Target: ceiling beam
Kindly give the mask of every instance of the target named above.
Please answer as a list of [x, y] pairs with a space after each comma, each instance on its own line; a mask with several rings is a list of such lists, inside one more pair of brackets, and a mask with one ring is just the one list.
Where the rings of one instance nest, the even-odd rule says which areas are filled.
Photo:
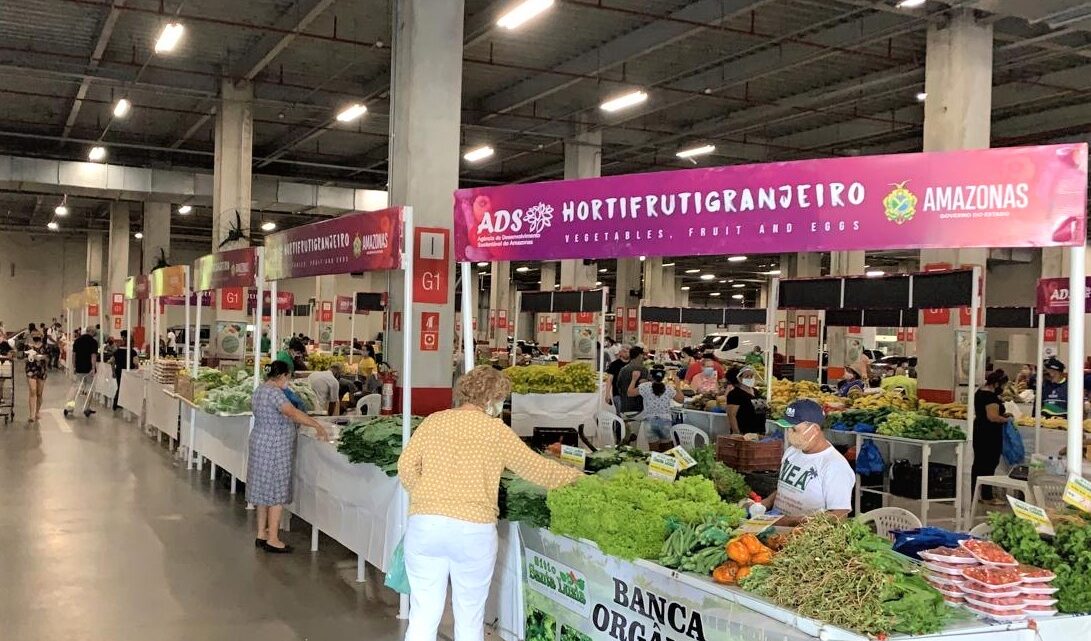
[[[100, 28], [98, 37], [87, 66], [87, 72], [92, 73], [98, 68], [120, 14], [120, 10], [124, 4], [125, 0], [113, 0]], [[62, 138], [68, 137], [77, 119], [91, 83], [91, 76], [85, 76], [81, 81], [74, 100], [66, 119], [62, 134]]]
[[[507, 112], [563, 90], [580, 82], [581, 78], [573, 75], [598, 75], [634, 59], [648, 54], [704, 31], [706, 27], [697, 26], [693, 23], [702, 23], [710, 27], [722, 24], [741, 14], [768, 4], [770, 0], [698, 0], [660, 20], [654, 21], [611, 40], [596, 48], [576, 56], [553, 68], [555, 74], [542, 74], [517, 83], [480, 101], [480, 110], [493, 114]], [[483, 121], [494, 116], [484, 116]]]
[[240, 58], [228, 75], [243, 81], [251, 81], [260, 73], [316, 19], [330, 7], [336, 0], [299, 0], [292, 7], [284, 12], [275, 22], [273, 26], [276, 31], [265, 35]]

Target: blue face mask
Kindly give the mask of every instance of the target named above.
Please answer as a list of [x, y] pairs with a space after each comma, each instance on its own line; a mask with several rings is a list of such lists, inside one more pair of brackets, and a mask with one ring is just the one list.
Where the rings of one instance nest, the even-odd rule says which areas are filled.
[[715, 369], [712, 367], [704, 367], [703, 370], [703, 374], [706, 376], [711, 377], [715, 376]]

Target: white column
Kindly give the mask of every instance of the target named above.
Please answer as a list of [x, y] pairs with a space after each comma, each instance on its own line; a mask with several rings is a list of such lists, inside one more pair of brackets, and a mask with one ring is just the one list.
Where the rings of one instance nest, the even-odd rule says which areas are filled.
[[[539, 290], [545, 292], [552, 292], [558, 289], [558, 275], [559, 264], [555, 262], [548, 262], [541, 265]], [[557, 340], [558, 333], [551, 330], [544, 332], [538, 331], [538, 323], [542, 316], [550, 316], [548, 315], [539, 315], [535, 314], [530, 316], [530, 322], [534, 323], [534, 333], [537, 337], [537, 343], [544, 345], [550, 345]]]
[[[846, 341], [848, 334], [848, 327], [830, 327], [826, 329], [827, 343], [827, 348], [829, 355], [829, 381], [836, 380], [842, 373], [844, 367], [852, 364], [846, 360]], [[865, 274], [865, 252], [845, 252], [831, 252], [831, 275], [838, 276], [856, 276]], [[873, 341], [865, 342], [866, 347], [874, 348]], [[874, 336], [873, 330], [869, 335]]]
[[130, 208], [128, 203], [114, 202], [110, 206], [110, 221], [108, 247], [107, 276], [103, 290], [103, 298], [106, 309], [102, 312], [106, 320], [105, 326], [109, 334], [120, 335], [120, 329], [111, 314], [113, 294], [124, 294], [126, 280], [129, 275], [130, 225]]
[[[566, 180], [601, 177], [601, 153], [602, 135], [600, 130], [593, 131], [581, 126], [572, 138], [564, 142], [565, 161], [564, 176]], [[597, 278], [597, 263], [585, 264], [578, 260], [567, 260], [560, 263], [560, 290], [593, 288]], [[562, 362], [571, 361], [573, 352], [573, 324], [560, 323], [558, 340], [559, 346], [559, 357]]]
[[100, 232], [89, 232], [87, 236], [86, 271], [88, 286], [93, 284], [100, 285], [104, 284], [104, 235]]
[[[412, 206], [416, 225], [452, 230], [451, 195], [459, 185], [460, 138], [464, 1], [456, 0], [438, 3], [427, 0], [397, 0], [391, 112], [393, 116], [390, 156], [390, 199], [392, 203]], [[413, 354], [412, 380], [414, 413], [425, 414], [451, 405], [454, 340], [454, 263], [448, 256], [447, 267], [448, 286], [444, 304], [408, 304], [402, 298], [404, 273], [394, 277], [390, 295], [392, 310], [404, 310], [403, 328], [410, 319], [415, 327], [412, 344], [419, 343], [421, 315], [426, 312], [439, 314], [438, 351], [418, 351]], [[400, 367], [402, 355], [401, 332], [389, 342], [392, 365]]]
[[[924, 139], [924, 151], [941, 151], [990, 147], [993, 39], [991, 23], [977, 23], [972, 10], [958, 10], [946, 24], [930, 25], [927, 37]], [[925, 399], [946, 402], [958, 399], [966, 390], [959, 391], [955, 375], [955, 331], [959, 323], [957, 310], [952, 310], [949, 325], [922, 325], [917, 333], [919, 361], [918, 370], [920, 396]], [[931, 265], [944, 264], [954, 267], [978, 265], [985, 271], [988, 249], [970, 249], [966, 250], [922, 250], [920, 254], [921, 269]], [[971, 380], [968, 389], [972, 390], [977, 383]]]
[[221, 248], [221, 244], [240, 219], [243, 232], [249, 239], [251, 232], [250, 223], [252, 176], [253, 120], [253, 89], [249, 83], [224, 80], [221, 84], [221, 103], [217, 111], [215, 123], [215, 152], [213, 184], [213, 251], [250, 246], [248, 241], [231, 242]]
[[142, 264], [142, 274], [149, 274], [156, 264], [160, 257], [165, 255], [169, 262], [170, 256], [170, 241], [171, 209], [169, 203], [145, 202], [143, 215]]
[[[502, 349], [507, 347], [507, 337], [510, 333], [513, 314], [514, 300], [511, 296], [511, 264], [505, 261], [492, 263], [489, 284], [489, 314], [492, 322], [488, 319], [483, 320], [490, 325], [489, 330], [492, 336], [491, 345], [494, 349]], [[504, 317], [508, 326], [503, 328], [499, 326], [500, 310], [504, 310]]]

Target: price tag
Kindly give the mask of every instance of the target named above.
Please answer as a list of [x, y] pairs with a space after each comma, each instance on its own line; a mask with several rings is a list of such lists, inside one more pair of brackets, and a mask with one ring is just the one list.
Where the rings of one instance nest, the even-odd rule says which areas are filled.
[[1037, 506], [1024, 502], [1009, 495], [1007, 498], [1016, 517], [1027, 521], [1033, 524], [1038, 532], [1051, 535], [1055, 533], [1051, 522], [1045, 510]]
[[669, 454], [664, 453], [652, 452], [648, 461], [649, 467], [649, 477], [670, 481], [676, 480], [678, 469], [678, 460]]
[[560, 457], [561, 462], [570, 465], [579, 469], [584, 469], [587, 456], [587, 450], [577, 447], [562, 445]]
[[665, 452], [665, 453], [675, 458], [677, 462], [677, 469], [679, 472], [691, 468], [697, 464], [696, 460], [681, 446], [677, 446]]
[[784, 515], [773, 515], [766, 514], [758, 516], [752, 517], [743, 522], [740, 528], [740, 532], [748, 532], [757, 534], [772, 526], [778, 521], [782, 519]]
[[1091, 513], [1091, 482], [1074, 473], [1070, 477], [1066, 485], [1063, 497], [1064, 502], [1086, 512]]

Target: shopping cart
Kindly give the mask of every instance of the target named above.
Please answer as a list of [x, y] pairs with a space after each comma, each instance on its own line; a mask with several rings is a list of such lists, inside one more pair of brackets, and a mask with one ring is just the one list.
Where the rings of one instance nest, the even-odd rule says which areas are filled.
[[74, 413], [79, 402], [80, 394], [84, 395], [82, 411], [85, 417], [89, 417], [96, 412], [89, 407], [90, 402], [93, 395], [95, 380], [95, 372], [85, 374], [75, 374], [78, 381], [77, 390], [73, 401], [68, 402], [63, 411], [64, 416], [67, 417]]
[[15, 365], [13, 360], [8, 357], [0, 357], [0, 414], [4, 419], [5, 425], [14, 419], [15, 409], [15, 382], [14, 375]]

